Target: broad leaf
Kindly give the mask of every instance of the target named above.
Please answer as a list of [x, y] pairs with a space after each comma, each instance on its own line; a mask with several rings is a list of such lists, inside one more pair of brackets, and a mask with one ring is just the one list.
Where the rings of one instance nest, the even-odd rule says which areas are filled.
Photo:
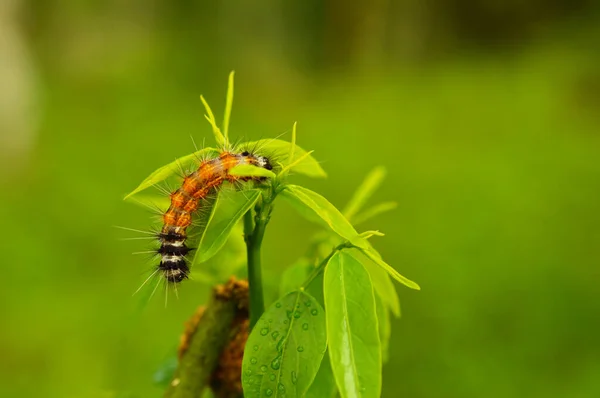
[[[193, 263], [201, 263], [206, 261], [216, 254], [223, 246], [227, 240], [232, 230], [248, 210], [254, 206], [260, 196], [260, 190], [252, 189], [251, 190], [235, 191], [221, 191], [214, 206], [215, 206], [202, 237]], [[223, 193], [228, 192], [228, 194]]]
[[135, 194], [164, 180], [178, 172], [187, 170], [191, 164], [199, 164], [199, 160], [210, 155], [218, 155], [219, 152], [213, 148], [204, 148], [204, 149], [177, 159], [177, 160], [159, 168], [152, 173], [135, 189], [123, 199], [127, 199]]
[[356, 214], [364, 205], [380, 185], [385, 176], [386, 172], [385, 168], [381, 166], [375, 168], [370, 172], [351, 198], [343, 212], [343, 213], [350, 221]]
[[[286, 162], [286, 165], [304, 156], [307, 152], [296, 144], [293, 153], [293, 161], [289, 161], [288, 157], [291, 152], [292, 143], [277, 139], [261, 139], [263, 140], [254, 141], [242, 144], [243, 147], [250, 148], [255, 148], [260, 151], [260, 153], [272, 158], [277, 162]], [[291, 170], [296, 173], [315, 178], [323, 178], [327, 176], [325, 172], [313, 156], [307, 156], [302, 161], [295, 165]]]
[[382, 300], [385, 305], [390, 309], [395, 316], [400, 317], [400, 304], [396, 289], [387, 272], [377, 265], [358, 250], [353, 249], [346, 252], [346, 253], [362, 264], [368, 272], [375, 291]]
[[336, 396], [337, 390], [336, 384], [331, 365], [329, 355], [325, 355], [322, 361], [318, 372], [312, 384], [306, 394], [305, 398], [332, 398]]
[[368, 273], [359, 261], [343, 251], [339, 251], [332, 256], [325, 269], [324, 283], [325, 303], [329, 352], [333, 371], [339, 391], [343, 398], [356, 397], [379, 397], [381, 393], [381, 376], [382, 362], [376, 310], [375, 297]]
[[269, 307], [253, 329], [246, 344], [242, 366], [242, 382], [245, 398], [280, 397], [304, 397], [318, 371], [326, 349], [325, 313], [322, 307], [306, 292], [296, 291], [288, 294]]
[[397, 271], [383, 260], [379, 254], [371, 247], [365, 249], [361, 248], [362, 252], [384, 270], [391, 276], [399, 282], [410, 288], [417, 290], [420, 290], [420, 286], [415, 282], [403, 276]]
[[350, 223], [335, 206], [322, 196], [313, 191], [303, 187], [295, 185], [287, 185], [281, 194], [288, 202], [310, 221], [317, 222], [329, 228], [343, 238], [351, 242], [358, 247], [364, 248], [368, 248], [368, 242], [358, 236], [358, 233]]

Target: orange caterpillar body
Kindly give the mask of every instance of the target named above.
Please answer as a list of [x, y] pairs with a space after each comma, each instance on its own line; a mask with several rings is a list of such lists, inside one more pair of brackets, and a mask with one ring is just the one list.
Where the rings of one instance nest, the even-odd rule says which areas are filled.
[[161, 261], [158, 267], [168, 282], [178, 283], [187, 278], [189, 274], [189, 266], [185, 256], [192, 250], [186, 244], [187, 235], [186, 230], [191, 224], [193, 214], [205, 204], [205, 200], [225, 181], [233, 182], [242, 180], [259, 179], [259, 178], [233, 176], [228, 173], [235, 166], [247, 164], [271, 170], [272, 166], [266, 157], [254, 155], [247, 152], [238, 153], [224, 152], [217, 158], [202, 161], [198, 169], [184, 178], [182, 186], [171, 194], [171, 203], [169, 209], [163, 214], [163, 227], [158, 235], [160, 246], [158, 253], [161, 257]]

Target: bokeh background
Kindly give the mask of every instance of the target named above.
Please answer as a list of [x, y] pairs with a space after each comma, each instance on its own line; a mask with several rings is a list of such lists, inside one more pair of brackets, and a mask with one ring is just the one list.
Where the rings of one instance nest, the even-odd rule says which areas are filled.
[[[144, 243], [119, 240], [132, 235], [112, 225], [146, 229], [150, 223], [147, 211], [121, 199], [153, 170], [193, 150], [192, 141], [213, 143], [198, 95], [202, 93], [221, 116], [228, 72], [236, 69], [236, 90], [231, 135], [240, 138], [290, 137], [292, 123], [298, 120], [299, 145], [313, 150], [329, 174], [327, 182], [296, 179], [342, 207], [367, 172], [376, 165], [386, 165], [389, 175], [375, 201], [398, 200], [399, 209], [366, 225], [387, 234], [375, 243], [389, 263], [422, 286], [420, 293], [398, 286], [404, 317], [394, 322], [390, 360], [384, 369], [384, 397], [600, 397], [600, 5], [593, 0], [357, 1], [162, 1], [1, 0], [0, 7], [0, 203], [2, 270], [0, 281], [0, 395], [8, 397], [159, 397], [163, 388], [153, 385], [153, 374], [174, 351], [185, 320], [208, 295], [203, 283], [187, 283], [167, 308], [159, 297], [140, 310], [133, 294], [150, 263], [130, 252], [144, 249]], [[265, 276], [274, 289], [284, 267], [301, 255], [316, 229], [282, 203], [277, 207], [265, 241]]]

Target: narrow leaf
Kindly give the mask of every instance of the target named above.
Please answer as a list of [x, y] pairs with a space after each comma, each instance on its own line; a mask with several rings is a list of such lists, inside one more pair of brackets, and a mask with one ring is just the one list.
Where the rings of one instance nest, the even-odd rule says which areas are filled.
[[192, 164], [199, 164], [201, 159], [211, 155], [218, 155], [219, 152], [215, 149], [210, 147], [182, 157], [156, 170], [152, 173], [135, 189], [123, 199], [127, 199], [141, 191], [158, 183], [178, 172], [185, 171]]
[[223, 125], [223, 133], [225, 141], [228, 142], [229, 140], [228, 132], [232, 107], [234, 92], [234, 71], [231, 71], [229, 75], [226, 102]]
[[235, 191], [221, 191], [215, 204], [212, 216], [209, 220], [200, 242], [194, 262], [205, 262], [213, 256], [223, 247], [235, 225], [239, 222], [246, 212], [254, 206], [260, 195], [260, 190], [251, 189], [253, 190]]
[[410, 288], [417, 290], [420, 290], [420, 286], [415, 282], [403, 276], [397, 271], [383, 260], [379, 254], [371, 248], [364, 249], [360, 248], [362, 252], [384, 270], [391, 276], [399, 282]]
[[297, 130], [297, 122], [294, 122], [292, 130], [292, 139], [290, 144], [290, 148], [287, 160], [287, 164], [289, 165], [293, 163], [295, 158], [294, 159], [296, 146]]
[[366, 398], [373, 397], [379, 397], [381, 392], [381, 376], [382, 362], [376, 310], [375, 297], [368, 273], [361, 264], [351, 256], [342, 251], [336, 253], [330, 260], [325, 268], [324, 285], [326, 317], [330, 359], [333, 371], [339, 391], [343, 398], [356, 397]]
[[232, 168], [229, 172], [229, 174], [234, 176], [249, 177], [261, 177], [274, 178], [277, 176], [273, 172], [264, 168], [248, 164], [241, 164]]
[[204, 106], [207, 113], [208, 114], [204, 116], [211, 125], [217, 146], [221, 148], [228, 148], [228, 142], [225, 137], [220, 130], [216, 123], [214, 115], [209, 105], [202, 95], [200, 98]]
[[343, 212], [343, 213], [348, 219], [352, 219], [377, 189], [380, 185], [385, 176], [386, 172], [385, 168], [381, 166], [375, 168], [367, 175], [365, 179], [356, 191]]
[[[280, 162], [286, 161], [290, 153], [292, 144], [289, 142], [277, 139], [263, 139], [258, 141], [248, 142], [243, 145], [249, 148], [256, 148], [259, 152]], [[327, 176], [325, 172], [315, 158], [311, 155], [301, 159], [303, 160], [290, 169], [296, 173], [315, 178], [323, 178]], [[308, 152], [296, 145], [295, 145], [293, 162], [305, 155]]]
[[306, 292], [296, 291], [288, 294], [268, 308], [253, 329], [246, 344], [242, 366], [242, 382], [245, 398], [280, 397], [304, 397], [318, 371], [326, 349], [327, 342], [324, 309]]
[[287, 185], [281, 194], [288, 202], [310, 221], [319, 223], [329, 228], [343, 238], [351, 242], [357, 246], [365, 248], [368, 247], [368, 242], [359, 236], [356, 230], [335, 206], [322, 196], [313, 191], [303, 187], [295, 185]]

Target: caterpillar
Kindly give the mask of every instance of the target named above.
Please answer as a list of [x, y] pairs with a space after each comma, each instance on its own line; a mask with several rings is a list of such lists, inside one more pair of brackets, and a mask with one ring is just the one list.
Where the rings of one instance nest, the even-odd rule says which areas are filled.
[[227, 151], [222, 151], [217, 158], [203, 160], [195, 171], [184, 177], [181, 187], [170, 194], [170, 205], [168, 209], [162, 216], [162, 227], [157, 235], [160, 246], [156, 252], [160, 257], [160, 262], [156, 270], [162, 274], [167, 283], [172, 283], [176, 284], [188, 278], [190, 270], [186, 256], [192, 249], [186, 243], [188, 238], [187, 229], [192, 223], [193, 215], [201, 209], [209, 196], [214, 194], [225, 181], [234, 183], [239, 181], [258, 180], [263, 180], [265, 177], [243, 177], [230, 175], [229, 171], [235, 166], [247, 164], [272, 170], [273, 166], [267, 157], [258, 155], [245, 151], [238, 153]]

